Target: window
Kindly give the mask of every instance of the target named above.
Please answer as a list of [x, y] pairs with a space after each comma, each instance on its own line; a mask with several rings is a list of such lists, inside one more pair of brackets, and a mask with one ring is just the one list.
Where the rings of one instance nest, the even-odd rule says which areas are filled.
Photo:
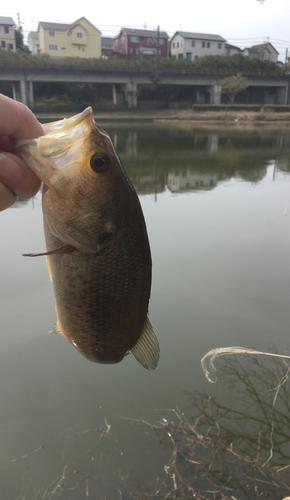
[[191, 52], [187, 52], [186, 54], [186, 58], [191, 59], [192, 57], [192, 53]]
[[163, 38], [159, 38], [159, 45], [164, 45], [164, 39]]
[[192, 40], [191, 42], [191, 46], [194, 47], [195, 47], [195, 41]]
[[13, 50], [13, 44], [9, 43], [7, 45], [7, 49], [12, 50]]
[[130, 48], [129, 52], [130, 50], [130, 54], [133, 54], [134, 52], [133, 48]]
[[179, 46], [179, 42], [177, 42], [177, 49]]
[[178, 55], [178, 59], [182, 59], [183, 58], [183, 54], [182, 53]]
[[139, 43], [139, 37], [137, 36], [130, 36], [130, 41], [133, 43]]
[[4, 29], [5, 34], [8, 34], [9, 32], [9, 27], [7, 26], [5, 26]]
[[49, 31], [49, 37], [55, 37], [55, 31]]
[[49, 50], [57, 50], [57, 45], [53, 44], [49, 44]]
[[175, 43], [173, 43], [173, 48], [175, 48]]
[[218, 43], [218, 49], [221, 49], [222, 48], [222, 44], [220, 43]]
[[207, 48], [210, 48], [210, 42], [207, 42]]
[[205, 46], [205, 42], [202, 42], [202, 48], [206, 47]]
[[122, 36], [121, 39], [121, 43], [124, 43], [124, 36]]
[[1, 41], [1, 48], [6, 48], [6, 42], [5, 41]]
[[82, 38], [82, 32], [77, 32], [77, 38]]

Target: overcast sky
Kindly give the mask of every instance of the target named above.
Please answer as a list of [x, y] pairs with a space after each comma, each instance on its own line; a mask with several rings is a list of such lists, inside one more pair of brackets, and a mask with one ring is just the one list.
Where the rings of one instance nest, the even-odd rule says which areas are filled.
[[0, 11], [0, 15], [12, 17], [18, 24], [18, 12], [26, 37], [29, 31], [37, 31], [38, 21], [47, 21], [65, 23], [70, 23], [84, 16], [102, 32], [103, 36], [115, 36], [122, 27], [156, 29], [158, 24], [161, 31], [166, 31], [170, 37], [178, 30], [202, 33], [219, 34], [230, 43], [243, 48], [269, 40], [279, 52], [279, 59], [284, 62], [286, 46], [290, 49], [290, 0], [265, 0], [263, 4], [258, 0], [188, 0], [168, 2], [165, 9], [166, 3], [153, 0], [148, 0], [142, 3], [131, 0], [124, 2], [113, 0], [106, 2], [100, 2], [88, 0], [65, 2], [61, 0], [50, 0], [46, 2], [38, 0], [10, 0], [4, 3], [4, 11]]

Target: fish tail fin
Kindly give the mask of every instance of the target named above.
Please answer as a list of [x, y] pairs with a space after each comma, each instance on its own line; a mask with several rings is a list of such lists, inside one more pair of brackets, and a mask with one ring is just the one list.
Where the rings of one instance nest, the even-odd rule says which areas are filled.
[[147, 316], [143, 330], [136, 344], [130, 351], [138, 362], [140, 362], [143, 367], [149, 370], [153, 370], [157, 367], [159, 359], [159, 345], [158, 341], [151, 324]]

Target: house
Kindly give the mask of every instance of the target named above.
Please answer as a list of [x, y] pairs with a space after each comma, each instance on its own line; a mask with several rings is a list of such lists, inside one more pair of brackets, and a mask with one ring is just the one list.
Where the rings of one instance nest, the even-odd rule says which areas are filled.
[[101, 53], [104, 57], [108, 56], [112, 54], [113, 46], [113, 38], [107, 37], [101, 37]]
[[268, 60], [277, 63], [279, 53], [270, 42], [266, 42], [266, 43], [255, 45], [249, 48], [245, 48], [243, 51], [243, 55], [247, 56], [251, 58], [257, 58], [263, 60]]
[[101, 32], [83, 16], [81, 18], [70, 24], [55, 23], [47, 22], [39, 22], [38, 26], [39, 46], [39, 54], [48, 54], [53, 58], [76, 57], [93, 58], [100, 58], [101, 54]]
[[28, 35], [28, 46], [29, 50], [32, 54], [37, 55], [39, 52], [39, 36], [38, 32], [30, 32]]
[[227, 43], [225, 45], [225, 55], [231, 55], [238, 54], [242, 54], [243, 50], [238, 47]]
[[169, 37], [166, 32], [149, 30], [122, 28], [119, 34], [114, 39], [113, 48], [113, 52], [134, 56], [153, 56], [159, 54], [161, 57], [168, 58], [169, 50], [169, 42], [168, 44]]
[[225, 39], [218, 35], [177, 31], [173, 36], [170, 42], [170, 49], [171, 55], [177, 59], [187, 58], [193, 60], [206, 55], [225, 55]]
[[16, 24], [15, 26], [14, 20], [10, 17], [0, 17], [0, 45], [1, 49], [8, 50], [16, 51], [15, 29]]

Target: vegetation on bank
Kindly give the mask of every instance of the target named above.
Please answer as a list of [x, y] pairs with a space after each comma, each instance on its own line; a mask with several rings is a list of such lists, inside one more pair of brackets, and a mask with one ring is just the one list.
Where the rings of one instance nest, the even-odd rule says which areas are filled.
[[169, 59], [153, 57], [153, 58], [112, 57], [106, 58], [84, 58], [72, 57], [60, 59], [52, 59], [48, 54], [38, 55], [33, 55], [27, 51], [19, 50], [15, 52], [0, 49], [0, 64], [9, 62], [17, 64], [46, 65], [63, 65], [89, 67], [93, 66], [98, 67], [109, 67], [155, 69], [164, 70], [168, 69], [175, 70], [224, 70], [233, 71], [233, 73], [250, 71], [251, 72], [261, 71], [272, 72], [279, 74], [283, 74], [285, 69], [270, 61], [264, 61], [243, 56], [239, 53], [232, 56], [205, 56], [193, 61], [186, 59], [179, 59], [169, 58]]

